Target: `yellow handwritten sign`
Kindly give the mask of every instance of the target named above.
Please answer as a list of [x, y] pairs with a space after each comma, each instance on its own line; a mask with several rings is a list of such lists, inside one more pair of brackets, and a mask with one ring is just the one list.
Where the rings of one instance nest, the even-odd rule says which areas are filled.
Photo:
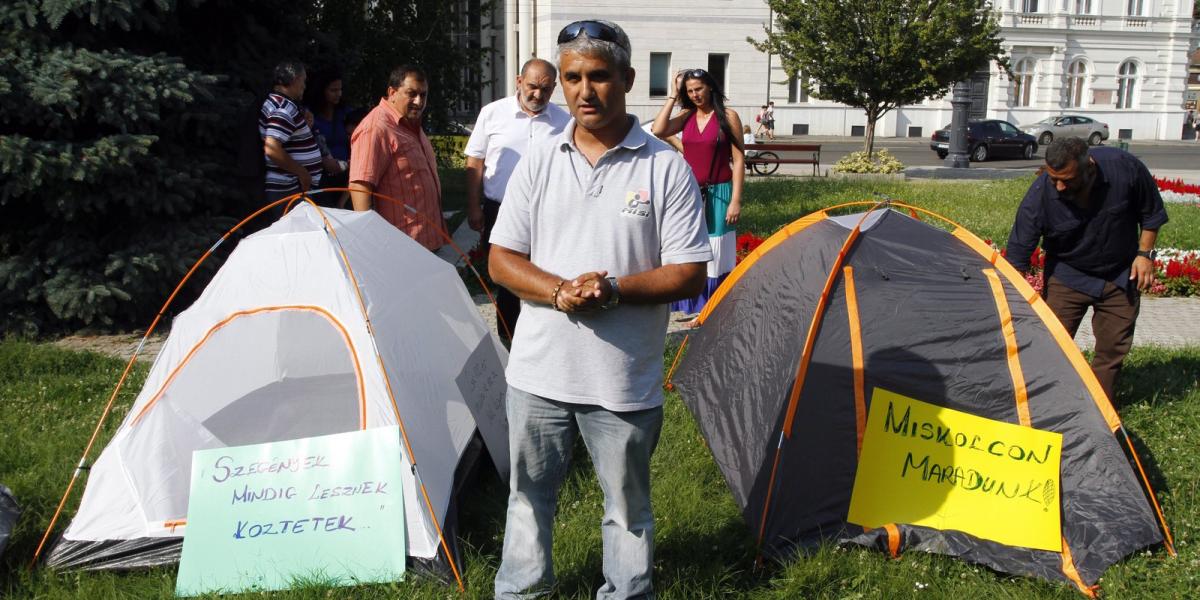
[[873, 394], [847, 520], [870, 529], [891, 523], [920, 525], [943, 530], [957, 530], [1006, 545], [1061, 552], [1059, 476], [1062, 434], [1002, 422], [930, 404], [876, 388]]

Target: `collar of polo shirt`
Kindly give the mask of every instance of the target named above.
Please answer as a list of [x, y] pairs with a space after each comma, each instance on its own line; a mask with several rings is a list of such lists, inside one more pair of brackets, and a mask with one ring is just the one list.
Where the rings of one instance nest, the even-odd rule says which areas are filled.
[[[644, 129], [639, 125], [635, 116], [627, 114], [627, 120], [631, 122], [631, 126], [626, 135], [618, 145], [618, 147], [634, 150], [638, 149], [645, 145], [648, 140], [648, 136]], [[559, 147], [562, 151], [573, 150], [578, 151], [573, 141], [574, 128], [578, 125], [573, 118], [561, 135], [562, 135], [562, 140]]]

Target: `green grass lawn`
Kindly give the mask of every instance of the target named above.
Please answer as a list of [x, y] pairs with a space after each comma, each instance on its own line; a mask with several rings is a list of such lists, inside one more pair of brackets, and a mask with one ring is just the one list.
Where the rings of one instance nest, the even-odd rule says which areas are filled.
[[[691, 417], [676, 395], [668, 396], [662, 440], [653, 462], [654, 500], [657, 519], [656, 587], [664, 598], [1039, 598], [1078, 598], [1067, 585], [1004, 575], [942, 556], [911, 553], [896, 561], [871, 550], [826, 548], [814, 554], [755, 570], [752, 539]], [[123, 366], [118, 360], [10, 340], [0, 344], [0, 427], [5, 440], [0, 450], [0, 481], [11, 487], [26, 511], [0, 564], [0, 596], [15, 598], [168, 598], [174, 590], [174, 567], [128, 573], [55, 573], [25, 568], [95, 421]], [[1101, 585], [1112, 598], [1184, 598], [1200, 585], [1200, 553], [1194, 544], [1200, 523], [1200, 449], [1192, 436], [1200, 426], [1200, 348], [1170, 351], [1135, 347], [1120, 392], [1126, 427], [1140, 440], [1177, 541], [1179, 558], [1170, 559], [1160, 547], [1141, 552], [1109, 569]], [[562, 598], [587, 598], [601, 581], [599, 524], [603, 498], [581, 447], [575, 465], [561, 492], [555, 554]], [[488, 597], [502, 542], [505, 488], [494, 474], [484, 474], [464, 500], [461, 529], [466, 563], [467, 598]], [[416, 580], [405, 583], [354, 588], [327, 588], [316, 585], [293, 591], [258, 595], [273, 598], [459, 598], [453, 588], [437, 582]], [[110, 434], [126, 411], [146, 369], [138, 368], [106, 429]]]
[[[657, 533], [656, 588], [663, 598], [1061, 598], [1079, 598], [1068, 585], [1007, 576], [945, 557], [913, 553], [895, 561], [873, 550], [825, 548], [814, 554], [756, 569], [752, 539], [693, 421], [677, 396], [669, 393], [662, 439], [653, 464]], [[55, 573], [25, 568], [124, 364], [109, 358], [15, 341], [0, 342], [0, 482], [11, 487], [26, 511], [0, 563], [0, 598], [168, 598], [174, 590], [175, 567], [128, 573]], [[1173, 351], [1138, 347], [1132, 353], [1119, 391], [1126, 427], [1141, 443], [1155, 484], [1175, 534], [1180, 556], [1171, 560], [1160, 547], [1139, 553], [1109, 569], [1101, 583], [1111, 598], [1183, 598], [1200, 586], [1200, 553], [1194, 545], [1200, 521], [1200, 447], [1193, 438], [1200, 425], [1200, 347]], [[887, 183], [755, 178], [748, 187], [741, 228], [765, 237], [792, 220], [825, 206], [883, 195], [937, 212], [1002, 245], [1028, 181], [947, 183], [933, 182]], [[602, 496], [584, 452], [580, 451], [560, 498], [555, 554], [562, 598], [586, 598], [599, 585]], [[505, 487], [494, 474], [484, 474], [463, 500], [461, 530], [469, 598], [489, 597], [503, 535]], [[442, 583], [416, 580], [402, 584], [330, 589], [316, 584], [288, 592], [259, 595], [274, 598], [459, 598], [457, 592]], [[1170, 206], [1172, 222], [1161, 231], [1160, 246], [1200, 249], [1200, 207]], [[124, 390], [92, 459], [121, 421], [146, 372], [140, 366]], [[67, 521], [83, 489], [79, 488], [67, 510]], [[445, 183], [462, 169], [443, 169]]]
[[[950, 182], [929, 180], [889, 181], [843, 181], [831, 178], [803, 179], [757, 177], [751, 178], [745, 194], [742, 222], [738, 231], [749, 230], [763, 238], [795, 219], [822, 208], [853, 201], [876, 201], [886, 198], [932, 211], [960, 224], [982, 238], [990, 239], [1002, 248], [1008, 237], [1018, 205], [1032, 181], [1032, 177], [1012, 180]], [[1200, 207], [1175, 204], [1166, 204], [1170, 222], [1159, 231], [1158, 246], [1185, 249], [1200, 249]], [[866, 208], [854, 208], [856, 213]]]
[[[754, 176], [747, 179], [742, 219], [738, 231], [749, 231], [764, 238], [796, 219], [822, 208], [853, 201], [877, 201], [886, 198], [930, 210], [964, 226], [980, 237], [992, 240], [1002, 248], [1007, 239], [1018, 206], [1033, 177], [1012, 180], [947, 182], [930, 180], [886, 181], [845, 181], [832, 178], [799, 178]], [[1175, 204], [1166, 204], [1171, 221], [1160, 232], [1157, 246], [1184, 249], [1200, 249], [1200, 207]], [[446, 210], [465, 209], [465, 174], [462, 168], [441, 168], [439, 172], [443, 187], [443, 205]], [[462, 219], [451, 219], [452, 226]], [[863, 206], [852, 211], [866, 210]]]

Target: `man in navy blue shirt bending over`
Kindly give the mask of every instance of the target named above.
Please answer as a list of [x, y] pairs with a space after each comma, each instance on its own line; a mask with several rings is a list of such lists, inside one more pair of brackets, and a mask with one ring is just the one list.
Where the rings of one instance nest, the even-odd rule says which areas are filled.
[[1159, 228], [1169, 220], [1154, 179], [1141, 161], [1125, 151], [1109, 147], [1089, 148], [1084, 140], [1072, 137], [1057, 139], [1045, 150], [1046, 165], [1021, 202], [1007, 245], [1007, 259], [1021, 272], [1029, 271], [1031, 253], [1040, 241], [1046, 256], [1043, 296], [1072, 337], [1089, 307], [1093, 309], [1092, 327], [1096, 342], [1092, 368], [1109, 399], [1113, 399], [1115, 381], [1132, 343], [1140, 302], [1140, 291], [1149, 287], [1154, 279], [1155, 242]]

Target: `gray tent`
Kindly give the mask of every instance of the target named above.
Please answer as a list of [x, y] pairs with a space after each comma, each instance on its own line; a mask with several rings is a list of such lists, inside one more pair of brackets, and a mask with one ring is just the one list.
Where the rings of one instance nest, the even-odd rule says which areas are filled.
[[[1165, 540], [1171, 551], [1169, 533], [1151, 493], [1147, 494], [1114, 433], [1126, 438], [1117, 414], [1071, 339], [1030, 285], [992, 248], [960, 226], [948, 231], [918, 220], [913, 206], [911, 216], [885, 208], [836, 218], [822, 211], [796, 221], [766, 241], [734, 270], [701, 314], [702, 328], [688, 338], [673, 382], [696, 419], [763, 553], [776, 555], [824, 541], [856, 543], [891, 550], [915, 549], [952, 555], [1006, 572], [1071, 582], [1088, 595], [1107, 567], [1135, 550]], [[958, 531], [901, 523], [869, 530], [847, 521], [864, 426], [862, 418], [877, 387], [974, 415], [1061, 434], [1061, 553], [1009, 546]]]
[[10, 489], [0, 484], [0, 555], [2, 555], [7, 544], [9, 538], [21, 513], [21, 511]]

